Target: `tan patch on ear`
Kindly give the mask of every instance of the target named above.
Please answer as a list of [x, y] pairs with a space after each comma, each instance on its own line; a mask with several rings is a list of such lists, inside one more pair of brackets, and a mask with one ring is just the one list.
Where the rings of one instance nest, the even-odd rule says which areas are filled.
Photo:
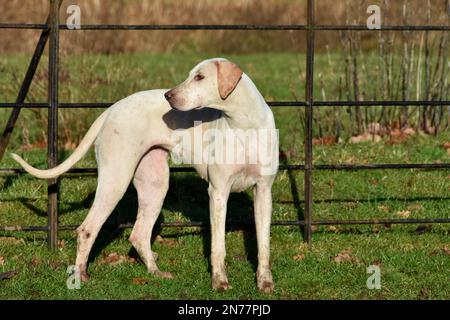
[[224, 100], [231, 94], [236, 87], [240, 80], [243, 72], [237, 65], [229, 61], [216, 61], [217, 70], [217, 74], [218, 88], [221, 98]]

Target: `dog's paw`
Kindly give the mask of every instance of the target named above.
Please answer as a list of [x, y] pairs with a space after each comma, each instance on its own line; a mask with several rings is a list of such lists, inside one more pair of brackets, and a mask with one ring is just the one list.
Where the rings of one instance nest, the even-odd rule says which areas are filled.
[[227, 282], [223, 281], [217, 284], [213, 284], [213, 289], [217, 291], [218, 292], [224, 292], [230, 289], [232, 289], [232, 286]]
[[214, 275], [212, 278], [212, 288], [215, 290], [219, 292], [223, 292], [228, 290], [232, 288], [228, 281], [227, 277], [222, 275]]
[[80, 278], [82, 282], [88, 282], [90, 279], [90, 277], [88, 273], [84, 271], [82, 272], [80, 272]]
[[258, 284], [258, 288], [262, 293], [269, 294], [273, 293], [274, 289], [274, 285], [273, 281], [263, 281], [262, 283]]
[[152, 272], [155, 276], [166, 279], [173, 279], [173, 275], [169, 272], [166, 272], [158, 270], [153, 272]]
[[274, 289], [274, 285], [272, 275], [270, 269], [260, 269], [257, 273], [257, 285], [259, 290], [263, 293], [268, 294], [272, 293]]

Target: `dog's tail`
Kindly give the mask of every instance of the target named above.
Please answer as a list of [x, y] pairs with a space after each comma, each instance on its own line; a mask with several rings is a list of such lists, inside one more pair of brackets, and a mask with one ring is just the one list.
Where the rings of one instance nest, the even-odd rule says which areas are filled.
[[57, 166], [53, 168], [46, 170], [42, 170], [35, 168], [30, 165], [22, 158], [18, 155], [13, 153], [11, 154], [12, 158], [16, 161], [30, 174], [36, 177], [43, 179], [50, 179], [55, 178], [67, 171], [85, 155], [95, 140], [103, 125], [106, 117], [108, 110], [100, 115], [91, 126], [79, 145], [71, 155], [64, 162]]

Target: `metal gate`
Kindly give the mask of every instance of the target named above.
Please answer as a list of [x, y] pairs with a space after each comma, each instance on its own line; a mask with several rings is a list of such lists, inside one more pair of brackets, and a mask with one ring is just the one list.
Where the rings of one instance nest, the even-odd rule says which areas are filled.
[[[329, 106], [390, 106], [394, 107], [405, 106], [450, 106], [450, 101], [315, 101], [313, 96], [315, 36], [317, 32], [336, 31], [369, 31], [366, 25], [320, 25], [315, 23], [314, 14], [314, 0], [307, 0], [307, 24], [303, 25], [82, 25], [80, 30], [298, 30], [305, 31], [307, 40], [306, 59], [306, 89], [304, 101], [272, 101], [267, 103], [272, 107], [299, 107], [305, 110], [305, 163], [296, 165], [281, 165], [279, 170], [304, 170], [304, 220], [273, 221], [271, 225], [298, 225], [303, 226], [305, 240], [311, 245], [312, 225], [367, 224], [446, 223], [450, 223], [450, 218], [420, 219], [386, 219], [364, 220], [312, 220], [313, 193], [312, 186], [313, 172], [317, 170], [361, 170], [384, 169], [450, 169], [450, 163], [426, 164], [422, 163], [408, 164], [343, 164], [313, 165], [313, 155], [312, 150], [313, 142], [313, 109]], [[59, 30], [68, 30], [67, 26], [59, 23], [59, 10], [62, 0], [50, 0], [50, 10], [47, 22], [43, 24], [0, 24], [0, 29], [38, 29], [42, 32], [24, 78], [15, 103], [0, 103], [0, 108], [13, 108], [12, 112], [0, 139], [0, 159], [2, 158], [19, 115], [22, 108], [48, 108], [48, 168], [57, 166], [57, 156], [58, 108], [108, 108], [112, 103], [59, 103], [58, 98], [59, 38]], [[51, 249], [57, 249], [58, 230], [74, 230], [77, 226], [71, 225], [58, 225], [58, 179], [48, 180], [48, 226], [0, 226], [0, 231], [44, 231], [48, 233], [48, 244]], [[28, 91], [37, 67], [47, 42], [49, 42], [49, 69], [48, 103], [24, 103]], [[433, 31], [450, 32], [450, 26], [440, 25], [433, 26], [403, 25], [390, 25], [374, 31]], [[162, 223], [161, 227], [178, 227], [207, 226], [202, 222], [190, 222], [186, 223]], [[87, 174], [96, 173], [96, 168], [78, 168], [69, 170], [68, 173]], [[1, 174], [25, 174], [24, 170], [15, 168], [0, 168]], [[183, 172], [194, 171], [194, 168], [171, 168], [171, 172]], [[132, 224], [123, 224], [108, 227], [127, 228]], [[227, 225], [244, 224], [230, 221]]]

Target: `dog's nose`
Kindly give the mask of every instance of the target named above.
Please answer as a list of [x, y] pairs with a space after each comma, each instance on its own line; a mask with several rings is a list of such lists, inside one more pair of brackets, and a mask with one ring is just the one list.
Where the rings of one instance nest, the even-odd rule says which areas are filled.
[[169, 101], [174, 95], [171, 91], [169, 91], [164, 94], [164, 95], [166, 99], [167, 100]]

